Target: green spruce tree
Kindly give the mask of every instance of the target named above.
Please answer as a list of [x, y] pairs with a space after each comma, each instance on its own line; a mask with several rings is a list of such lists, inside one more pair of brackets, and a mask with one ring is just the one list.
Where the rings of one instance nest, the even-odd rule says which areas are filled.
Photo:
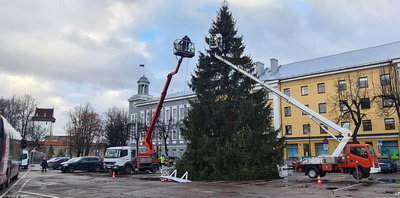
[[[278, 175], [276, 166], [282, 160], [283, 152], [283, 139], [277, 139], [277, 131], [271, 131], [269, 128], [271, 124], [269, 116], [271, 110], [266, 104], [264, 90], [254, 91], [255, 82], [232, 69], [226, 64], [218, 60], [213, 56], [211, 51], [207, 50], [206, 53], [200, 53], [196, 71], [191, 81], [190, 86], [197, 96], [197, 100], [191, 103], [192, 107], [182, 129], [182, 135], [188, 142], [187, 149], [182, 160], [178, 165], [178, 169], [189, 171], [192, 180], [242, 180], [276, 178]], [[243, 36], [237, 36], [236, 23], [225, 2], [218, 13], [217, 20], [212, 22], [212, 27], [209, 31], [210, 34], [220, 33], [223, 38], [222, 44], [223, 48], [219, 55], [250, 73], [254, 73], [254, 64], [249, 56], [243, 55], [245, 47], [242, 42]]]

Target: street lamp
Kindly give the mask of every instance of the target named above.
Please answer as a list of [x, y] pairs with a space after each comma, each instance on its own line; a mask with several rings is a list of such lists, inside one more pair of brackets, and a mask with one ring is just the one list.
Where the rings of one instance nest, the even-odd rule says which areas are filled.
[[309, 122], [307, 125], [308, 129], [309, 143], [309, 149], [308, 147], [309, 156], [311, 156], [311, 140], [310, 136], [311, 134], [311, 128]]

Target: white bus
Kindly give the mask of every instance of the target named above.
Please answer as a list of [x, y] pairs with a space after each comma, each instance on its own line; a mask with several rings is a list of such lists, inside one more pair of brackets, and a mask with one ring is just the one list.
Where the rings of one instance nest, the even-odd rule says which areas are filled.
[[18, 177], [21, 163], [21, 137], [20, 133], [15, 130], [7, 121], [1, 114], [0, 117], [0, 188], [3, 189], [10, 184], [11, 179], [15, 179]]

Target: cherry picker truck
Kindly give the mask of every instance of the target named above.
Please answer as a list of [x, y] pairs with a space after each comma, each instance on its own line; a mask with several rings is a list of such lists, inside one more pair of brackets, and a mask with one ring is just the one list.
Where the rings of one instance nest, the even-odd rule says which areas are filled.
[[112, 172], [117, 171], [122, 171], [126, 173], [131, 173], [134, 169], [138, 172], [148, 170], [152, 172], [156, 172], [161, 165], [158, 152], [157, 153], [158, 148], [155, 148], [152, 141], [154, 135], [154, 131], [156, 123], [160, 115], [161, 110], [172, 78], [178, 71], [182, 62], [183, 58], [192, 58], [195, 54], [195, 48], [194, 44], [190, 41], [189, 37], [186, 36], [181, 39], [175, 40], [173, 44], [174, 49], [173, 52], [179, 59], [175, 70], [168, 74], [165, 84], [150, 123], [147, 130], [145, 137], [142, 142], [146, 148], [146, 152], [136, 154], [136, 149], [132, 147], [128, 146], [124, 146], [112, 147], [107, 148], [104, 160], [106, 168]]
[[[293, 98], [283, 93], [252, 75], [239, 67], [219, 56], [223, 48], [223, 38], [221, 34], [213, 34], [205, 40], [209, 46], [213, 56], [249, 78], [257, 82], [263, 87], [267, 89], [280, 98], [309, 115], [310, 119], [317, 123], [324, 130], [332, 136], [338, 143], [337, 147], [331, 155], [323, 155], [304, 160], [305, 161], [294, 161], [294, 163], [288, 166], [293, 167], [294, 171], [303, 172], [311, 178], [316, 178], [319, 174], [322, 178], [329, 172], [339, 172], [352, 174], [355, 179], [368, 178], [371, 173], [375, 173], [380, 171], [377, 157], [371, 145], [367, 144], [347, 144], [353, 133], [349, 129], [343, 128], [299, 102]], [[334, 131], [343, 138], [338, 138], [325, 128], [324, 126], [326, 126]]]

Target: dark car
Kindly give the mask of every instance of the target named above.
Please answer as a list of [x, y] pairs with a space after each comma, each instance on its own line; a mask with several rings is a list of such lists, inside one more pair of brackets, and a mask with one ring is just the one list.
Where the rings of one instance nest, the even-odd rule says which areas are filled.
[[381, 172], [397, 172], [397, 164], [392, 161], [391, 162], [391, 158], [387, 156], [380, 156], [378, 157], [379, 163], [379, 165], [381, 169]]
[[82, 157], [76, 157], [69, 160], [61, 163], [61, 168], [60, 168], [63, 173], [70, 172], [68, 173], [72, 173], [76, 170], [85, 170], [98, 172], [102, 170], [104, 166], [103, 161], [102, 159], [96, 156], [86, 156]]
[[66, 161], [70, 159], [67, 157], [55, 157], [53, 158], [52, 158], [47, 161], [48, 163], [48, 168], [59, 169], [61, 165], [61, 163]]

